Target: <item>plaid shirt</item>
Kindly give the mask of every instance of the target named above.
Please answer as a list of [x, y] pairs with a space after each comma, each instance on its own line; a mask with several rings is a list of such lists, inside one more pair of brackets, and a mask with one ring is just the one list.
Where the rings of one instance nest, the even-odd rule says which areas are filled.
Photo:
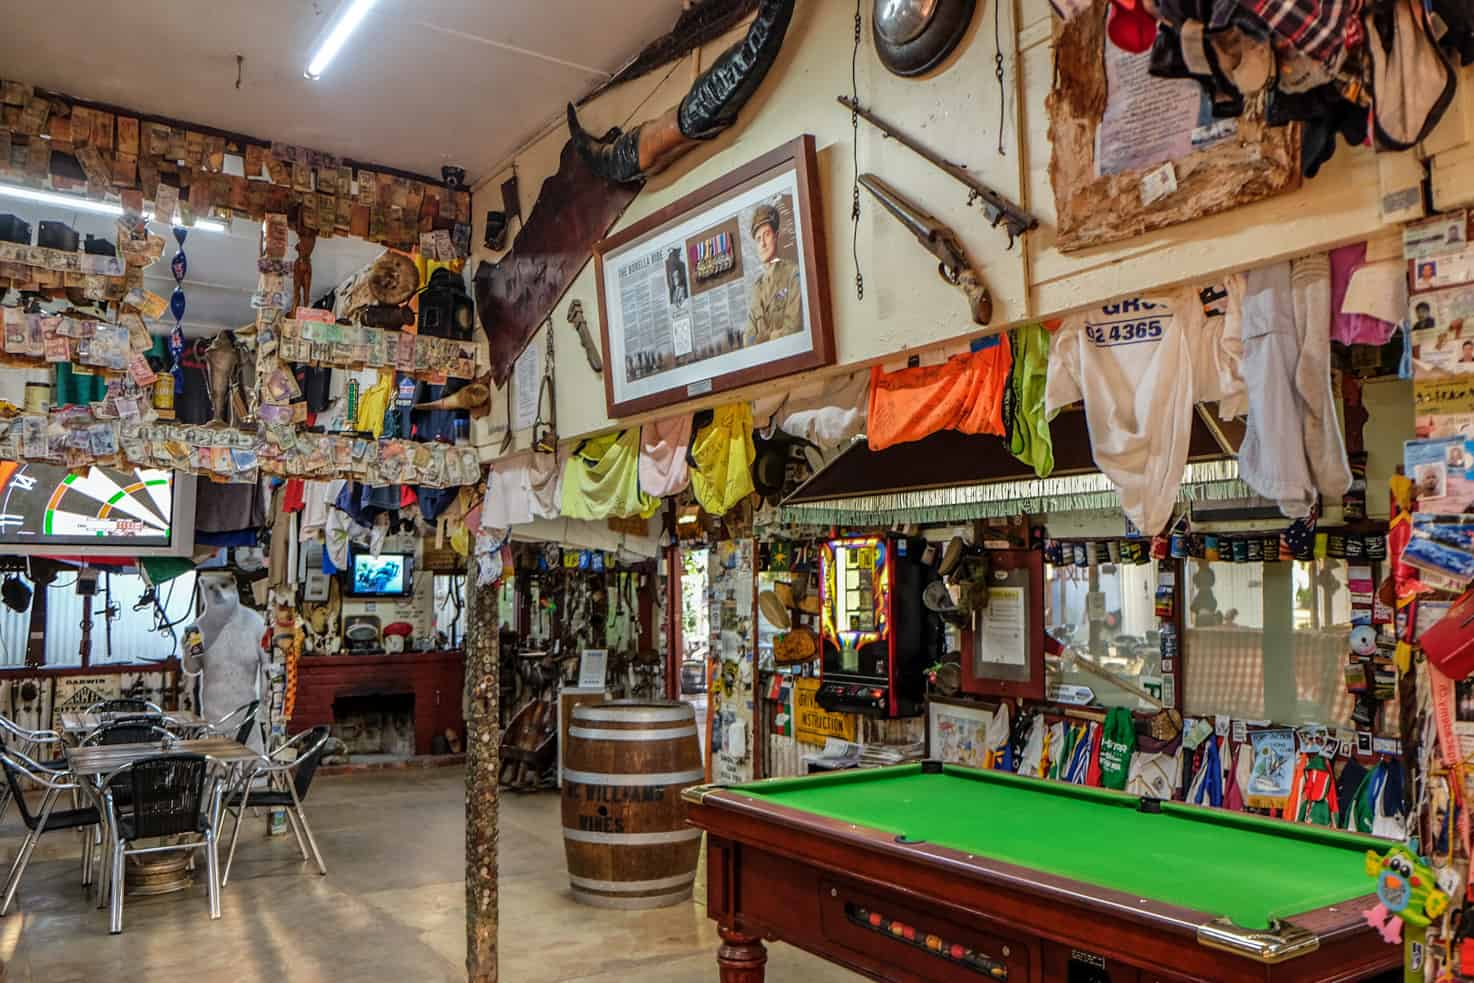
[[1361, 44], [1362, 30], [1359, 17], [1361, 0], [1245, 0], [1245, 4], [1264, 20], [1273, 32], [1302, 53], [1321, 62], [1333, 71], [1338, 67], [1346, 50]]

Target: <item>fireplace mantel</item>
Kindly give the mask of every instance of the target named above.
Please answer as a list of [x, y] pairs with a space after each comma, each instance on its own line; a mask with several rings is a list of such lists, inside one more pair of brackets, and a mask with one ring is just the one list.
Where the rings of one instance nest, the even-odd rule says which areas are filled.
[[464, 738], [463, 698], [464, 680], [464, 656], [461, 650], [442, 651], [393, 654], [362, 654], [327, 656], [303, 656], [299, 662], [296, 704], [290, 729], [293, 733], [319, 724], [332, 725], [334, 698], [374, 692], [413, 692], [415, 696], [415, 753], [430, 754], [432, 737], [449, 729]]

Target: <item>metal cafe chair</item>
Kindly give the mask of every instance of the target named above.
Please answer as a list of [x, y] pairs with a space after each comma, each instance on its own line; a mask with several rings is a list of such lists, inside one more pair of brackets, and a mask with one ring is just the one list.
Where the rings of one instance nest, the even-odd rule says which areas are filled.
[[152, 714], [119, 718], [101, 725], [85, 736], [80, 743], [83, 747], [103, 745], [108, 746], [136, 743], [148, 743], [156, 741], [171, 743], [178, 738], [163, 726], [164, 716]]
[[[32, 759], [41, 759], [41, 763], [50, 770], [66, 770], [66, 761], [62, 749], [64, 745], [61, 735], [52, 730], [30, 730], [22, 727], [0, 714], [0, 744], [13, 749]], [[9, 807], [12, 794], [8, 782], [0, 791], [0, 821], [2, 821]], [[40, 752], [53, 746], [63, 755], [59, 757], [42, 756]], [[73, 806], [77, 804], [74, 795]]]
[[221, 736], [230, 735], [237, 743], [248, 744], [252, 730], [257, 722], [257, 713], [261, 700], [254, 700], [235, 709], [206, 725], [205, 729], [208, 734]]
[[[5, 771], [7, 786], [28, 831], [11, 867], [0, 906], [0, 917], [8, 912], [40, 835], [50, 832], [99, 826], [101, 818], [97, 808], [89, 807], [58, 810], [54, 807], [62, 792], [76, 792], [80, 787], [65, 770], [57, 770], [41, 764], [12, 748], [2, 748], [0, 752], [0, 765]], [[84, 836], [82, 884], [90, 884], [92, 878], [93, 836]], [[39, 811], [32, 812], [25, 799], [22, 779], [45, 790]]]
[[85, 712], [89, 714], [110, 713], [143, 714], [164, 714], [163, 709], [153, 702], [138, 698], [116, 698], [96, 702], [87, 708]]
[[[199, 754], [165, 754], [137, 760], [109, 774], [104, 787], [104, 806], [108, 832], [105, 862], [109, 874], [106, 881], [109, 903], [109, 932], [116, 935], [122, 931], [126, 857], [157, 852], [205, 850], [210, 918], [221, 918], [217, 836], [214, 819], [218, 814], [220, 782], [210, 780], [212, 760]], [[112, 789], [122, 781], [131, 789], [132, 811], [119, 814]], [[143, 847], [130, 845], [142, 839], [193, 837], [182, 842]]]
[[[304, 861], [309, 859], [308, 847], [321, 875], [327, 875], [326, 867], [302, 807], [330, 736], [329, 727], [318, 726], [295, 736], [268, 756], [263, 755], [251, 769], [242, 785], [225, 795], [224, 808], [234, 813], [235, 821], [221, 883], [227, 884], [246, 809], [252, 807], [285, 809]], [[282, 761], [279, 757], [289, 748], [298, 748], [296, 760]], [[265, 777], [265, 787], [253, 787], [255, 780]]]

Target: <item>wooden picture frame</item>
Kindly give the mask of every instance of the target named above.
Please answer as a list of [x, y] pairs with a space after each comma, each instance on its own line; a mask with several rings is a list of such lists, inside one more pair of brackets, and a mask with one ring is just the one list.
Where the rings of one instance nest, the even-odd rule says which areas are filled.
[[987, 750], [985, 738], [986, 729], [996, 715], [997, 709], [971, 699], [930, 695], [927, 700], [926, 721], [926, 757], [948, 763], [983, 768]]
[[[975, 695], [1043, 701], [1046, 695], [1046, 677], [1044, 659], [1044, 603], [1043, 558], [1039, 549], [990, 550], [990, 583], [1003, 590], [1021, 589], [1023, 628], [1021, 663], [1000, 653], [997, 659], [987, 658], [981, 620], [975, 621], [971, 629], [964, 631], [961, 692]], [[1003, 607], [996, 608], [990, 600], [989, 612], [1001, 616], [1007, 609]]]
[[[1108, 108], [1107, 17], [1111, 0], [1095, 0], [1090, 8], [1055, 29], [1054, 86], [1047, 100], [1051, 154], [1049, 168], [1056, 206], [1056, 248], [1066, 253], [1120, 241], [1300, 188], [1302, 182], [1300, 125], [1270, 126], [1265, 120], [1261, 102], [1249, 97], [1244, 113], [1232, 121], [1232, 134], [1188, 148], [1170, 160], [1103, 173], [1098, 137]], [[1163, 185], [1161, 171], [1166, 167], [1172, 179]]]
[[[831, 364], [835, 358], [824, 225], [814, 136], [805, 134], [709, 183], [594, 246], [607, 411], [613, 419]], [[763, 247], [756, 240], [758, 209], [767, 206], [777, 211], [779, 228]]]

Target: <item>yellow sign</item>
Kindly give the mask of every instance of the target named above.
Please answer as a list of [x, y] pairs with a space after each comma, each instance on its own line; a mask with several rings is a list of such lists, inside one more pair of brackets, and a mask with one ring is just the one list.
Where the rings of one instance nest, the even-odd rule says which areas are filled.
[[794, 705], [794, 734], [800, 742], [822, 746], [827, 738], [832, 737], [854, 742], [856, 735], [856, 717], [852, 714], [830, 713], [817, 704], [816, 696], [821, 681], [813, 678], [801, 678], [793, 680]]

